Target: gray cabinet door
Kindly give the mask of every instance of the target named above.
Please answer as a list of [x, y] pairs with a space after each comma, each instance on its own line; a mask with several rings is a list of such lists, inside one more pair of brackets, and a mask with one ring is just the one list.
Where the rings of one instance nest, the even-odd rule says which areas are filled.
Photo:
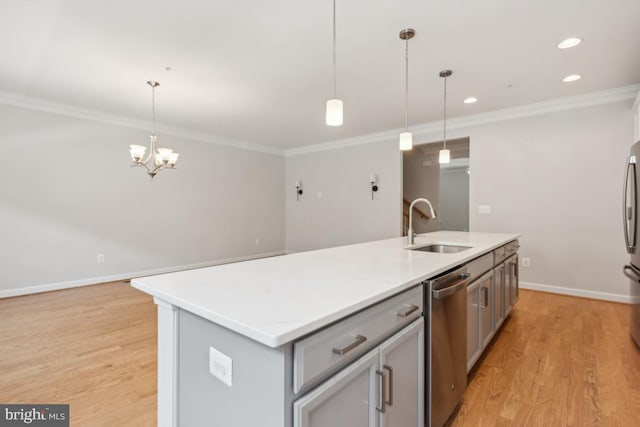
[[519, 259], [517, 255], [516, 255], [511, 258], [511, 281], [510, 286], [511, 304], [514, 305], [517, 301], [519, 297], [519, 272], [518, 263]]
[[479, 290], [481, 282], [477, 280], [467, 287], [467, 372], [469, 372], [480, 355], [481, 353], [481, 347], [479, 337]]
[[479, 291], [479, 303], [480, 333], [480, 337], [479, 339], [482, 350], [488, 345], [495, 332], [493, 320], [493, 293], [494, 291], [493, 270], [484, 275], [479, 280], [480, 284]]
[[306, 395], [294, 402], [294, 427], [376, 427], [377, 423], [376, 407], [376, 396], [378, 389], [376, 382], [376, 372], [379, 362], [379, 353], [377, 348], [362, 357]]
[[496, 332], [504, 320], [504, 306], [505, 284], [505, 269], [504, 264], [501, 264], [494, 269], [494, 293], [493, 297], [494, 329]]
[[380, 347], [380, 362], [378, 369], [386, 375], [386, 383], [384, 412], [379, 412], [380, 427], [424, 427], [424, 323], [423, 319], [419, 319], [383, 343]]
[[519, 295], [519, 285], [518, 256], [514, 255], [505, 261], [505, 292], [506, 290], [505, 299], [505, 316], [509, 314]]

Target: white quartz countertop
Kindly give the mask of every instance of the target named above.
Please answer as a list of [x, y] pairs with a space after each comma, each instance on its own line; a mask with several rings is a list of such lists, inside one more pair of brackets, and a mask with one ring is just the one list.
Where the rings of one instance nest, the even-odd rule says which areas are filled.
[[209, 320], [270, 347], [279, 347], [348, 315], [412, 287], [420, 282], [496, 248], [520, 236], [516, 234], [441, 231], [416, 236], [414, 248], [434, 242], [465, 245], [473, 248], [454, 254], [444, 254], [407, 250], [406, 238], [396, 238], [333, 248], [317, 250], [140, 278], [132, 280], [132, 286], [152, 295], [157, 298]]

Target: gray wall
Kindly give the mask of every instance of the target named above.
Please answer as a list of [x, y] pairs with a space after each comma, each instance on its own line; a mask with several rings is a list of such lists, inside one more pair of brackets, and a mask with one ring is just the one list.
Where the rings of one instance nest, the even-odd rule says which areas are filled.
[[[625, 101], [449, 130], [450, 138], [470, 137], [470, 231], [521, 233], [521, 256], [531, 257], [531, 268], [521, 268], [521, 280], [533, 283], [628, 296], [628, 282], [621, 273], [621, 267], [627, 260], [622, 237], [620, 211], [623, 166], [633, 139], [632, 101]], [[373, 220], [367, 215], [366, 185], [361, 182], [372, 167], [368, 156], [379, 153], [376, 159], [384, 181], [401, 175], [396, 142], [388, 142], [293, 156], [287, 158], [287, 184], [297, 176], [307, 181], [308, 199], [296, 205], [292, 187], [287, 189], [287, 245], [289, 249], [299, 250], [398, 235], [396, 220], [402, 195], [400, 185], [382, 186], [383, 192], [375, 204], [368, 203], [382, 213]], [[314, 191], [329, 188], [342, 195], [317, 201], [313, 197]], [[441, 130], [419, 135], [420, 140], [438, 140]], [[479, 204], [491, 205], [492, 213], [488, 215], [477, 214]], [[351, 202], [347, 194], [353, 194]]]
[[440, 229], [444, 230], [465, 231], [469, 231], [469, 175], [466, 168], [454, 168], [450, 169], [441, 169], [439, 185], [439, 193], [440, 215], [439, 217]]
[[[289, 156], [286, 163], [286, 230], [287, 250], [301, 251], [393, 237], [401, 235], [402, 217], [402, 185], [401, 168], [402, 156], [397, 147], [397, 141], [358, 145], [332, 150]], [[371, 198], [369, 174], [374, 172], [378, 178], [379, 191]], [[300, 201], [296, 201], [294, 183], [296, 179], [301, 180], [304, 192]]]
[[[130, 168], [129, 144], [145, 144], [149, 135], [143, 131], [13, 107], [0, 106], [0, 147], [4, 160], [0, 172], [0, 295], [12, 294], [8, 290], [59, 284], [85, 284], [122, 276], [132, 276], [161, 269], [207, 263], [218, 260], [284, 250], [284, 157], [172, 137], [159, 134], [159, 145], [172, 147], [181, 153], [177, 170], [161, 172], [152, 182], [140, 168]], [[104, 254], [106, 263], [96, 263], [96, 254]]]

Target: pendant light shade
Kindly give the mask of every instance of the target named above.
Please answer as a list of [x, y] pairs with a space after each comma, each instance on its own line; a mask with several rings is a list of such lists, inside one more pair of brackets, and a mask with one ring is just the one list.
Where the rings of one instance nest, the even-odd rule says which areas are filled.
[[439, 163], [441, 164], [445, 164], [450, 163], [450, 150], [446, 149], [441, 149], [439, 152]]
[[336, 54], [336, 1], [333, 0], [333, 13], [332, 17], [333, 27], [333, 73], [334, 93], [334, 97], [326, 102], [326, 114], [325, 118], [327, 126], [341, 126], [343, 123], [343, 102], [337, 96], [337, 77]]
[[329, 126], [341, 126], [343, 123], [343, 104], [342, 100], [338, 99], [329, 99], [326, 104], [326, 124]]
[[408, 40], [415, 36], [415, 30], [410, 28], [404, 29], [399, 33], [399, 38], [405, 41], [405, 131], [399, 134], [399, 149], [402, 151], [407, 151], [413, 149], [413, 142], [412, 133], [408, 131], [408, 102], [409, 80], [409, 72], [408, 74], [409, 66]]
[[450, 163], [450, 151], [446, 147], [446, 131], [447, 109], [447, 78], [452, 75], [452, 70], [444, 70], [439, 73], [440, 77], [444, 79], [444, 108], [443, 131], [443, 149], [439, 153], [439, 164], [446, 164]]
[[407, 151], [412, 149], [413, 145], [412, 133], [410, 132], [401, 132], [399, 138], [399, 149], [402, 151]]

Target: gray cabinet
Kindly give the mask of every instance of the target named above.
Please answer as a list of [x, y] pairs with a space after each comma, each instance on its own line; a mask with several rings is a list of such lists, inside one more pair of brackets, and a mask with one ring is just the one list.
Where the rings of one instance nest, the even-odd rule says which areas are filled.
[[469, 372], [482, 353], [483, 350], [490, 341], [495, 332], [493, 320], [494, 300], [494, 285], [493, 281], [494, 271], [489, 271], [470, 284], [467, 289], [467, 372]]
[[480, 282], [478, 307], [479, 311], [480, 337], [479, 341], [483, 350], [487, 346], [494, 334], [495, 330], [493, 320], [493, 316], [494, 304], [493, 300], [494, 284], [494, 272], [490, 271], [479, 279]]
[[494, 330], [497, 331], [504, 321], [504, 307], [505, 285], [505, 266], [503, 262], [494, 269], [494, 288], [493, 299], [494, 311], [493, 309], [494, 316], [493, 320], [494, 324]]
[[323, 384], [294, 403], [294, 427], [341, 426], [376, 427], [377, 423], [377, 417], [375, 407], [377, 374], [379, 363], [379, 354], [375, 350], [360, 358], [357, 362], [352, 364]]
[[480, 355], [482, 350], [481, 348], [479, 336], [479, 296], [480, 282], [476, 281], [467, 287], [467, 372], [469, 372]]
[[510, 313], [519, 296], [519, 283], [518, 260], [518, 255], [513, 255], [505, 261], [505, 317]]
[[[380, 362], [379, 369], [387, 376], [386, 381], [388, 385], [386, 395], [384, 413], [379, 413], [380, 427], [424, 427], [424, 408], [425, 404], [424, 395], [424, 320], [420, 319], [385, 342], [380, 347]], [[353, 424], [343, 424], [348, 427]]]
[[515, 240], [493, 251], [493, 263], [488, 266], [484, 255], [468, 264], [473, 272], [472, 277], [481, 276], [473, 280], [467, 289], [467, 372], [469, 372], [511, 311], [518, 298], [519, 289], [518, 254], [519, 242]]
[[293, 427], [424, 427], [424, 322], [421, 318], [403, 329], [299, 399], [294, 402]]

